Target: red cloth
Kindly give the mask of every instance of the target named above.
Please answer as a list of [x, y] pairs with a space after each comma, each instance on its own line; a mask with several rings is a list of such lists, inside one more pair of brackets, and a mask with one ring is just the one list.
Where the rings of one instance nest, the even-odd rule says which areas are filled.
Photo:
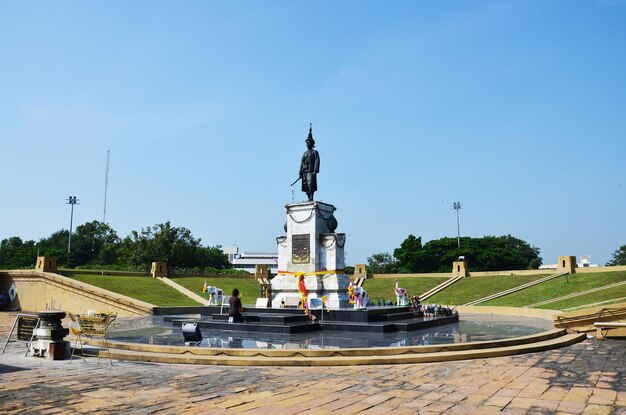
[[308, 296], [308, 292], [305, 285], [304, 276], [301, 275], [299, 278], [298, 289], [300, 294], [306, 296]]

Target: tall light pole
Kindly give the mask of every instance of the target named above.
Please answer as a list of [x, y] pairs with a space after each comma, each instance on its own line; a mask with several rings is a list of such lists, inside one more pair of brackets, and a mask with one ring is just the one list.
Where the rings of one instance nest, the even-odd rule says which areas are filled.
[[457, 241], [458, 247], [460, 250], [460, 228], [459, 215], [459, 211], [462, 207], [460, 202], [454, 202], [453, 204], [453, 208], [456, 212], [457, 220]]
[[110, 156], [110, 152], [111, 151], [107, 150], [107, 154], [106, 167], [105, 175], [104, 196], [104, 201], [103, 218], [102, 223], [106, 224], [106, 216], [107, 198], [108, 186], [109, 168]]
[[71, 215], [69, 232], [68, 245], [68, 253], [70, 253], [71, 249], [71, 237], [72, 233], [73, 217], [73, 213], [74, 205], [78, 204], [79, 201], [76, 196], [69, 196], [66, 200], [66, 204], [70, 204], [71, 206]]

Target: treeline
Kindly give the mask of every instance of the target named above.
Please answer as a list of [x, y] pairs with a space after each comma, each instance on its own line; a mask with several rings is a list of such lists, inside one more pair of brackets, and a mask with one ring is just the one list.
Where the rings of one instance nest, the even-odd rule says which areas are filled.
[[170, 269], [179, 272], [200, 272], [209, 273], [228, 272], [231, 267], [220, 246], [202, 246], [200, 239], [195, 239], [188, 228], [172, 226], [169, 221], [136, 231], [122, 239], [109, 225], [98, 221], [92, 221], [77, 227], [71, 238], [71, 252], [67, 253], [69, 232], [62, 229], [36, 242], [32, 240], [24, 241], [17, 236], [2, 240], [0, 244], [0, 269], [34, 268], [37, 255], [56, 257], [59, 266], [69, 268], [81, 268], [138, 271], [149, 272], [152, 261], [166, 261]]
[[457, 260], [460, 256], [464, 257], [472, 271], [493, 271], [527, 269], [537, 269], [542, 263], [542, 259], [539, 255], [540, 249], [510, 235], [500, 236], [486, 236], [479, 238], [466, 237], [460, 238], [460, 250], [456, 238], [441, 238], [422, 244], [421, 238], [410, 234], [392, 254], [382, 253], [375, 254], [368, 258], [368, 271], [372, 273], [413, 273], [450, 272], [453, 261]]

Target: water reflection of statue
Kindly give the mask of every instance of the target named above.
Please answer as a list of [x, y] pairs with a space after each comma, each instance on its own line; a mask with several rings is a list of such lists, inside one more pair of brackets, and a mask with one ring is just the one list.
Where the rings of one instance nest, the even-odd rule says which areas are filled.
[[309, 130], [308, 138], [305, 140], [307, 147], [307, 151], [303, 154], [301, 162], [299, 176], [302, 181], [302, 185], [301, 190], [307, 194], [309, 201], [313, 201], [314, 192], [317, 191], [317, 183], [316, 176], [319, 171], [320, 160], [318, 151], [314, 150], [315, 142], [312, 135], [312, 124]]

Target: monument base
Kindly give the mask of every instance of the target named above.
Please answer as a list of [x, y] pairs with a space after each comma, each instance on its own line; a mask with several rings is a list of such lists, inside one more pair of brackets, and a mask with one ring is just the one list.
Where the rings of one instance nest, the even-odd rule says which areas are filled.
[[[278, 275], [271, 282], [273, 308], [297, 306], [300, 301], [299, 285], [303, 276], [308, 300], [325, 298], [325, 308], [337, 309], [350, 307], [347, 289], [350, 284], [350, 278], [344, 274], [345, 260], [344, 256], [345, 234], [335, 232], [338, 224], [334, 214], [336, 208], [332, 205], [324, 202], [309, 201], [285, 206], [287, 215], [285, 227], [286, 234], [276, 238], [278, 249]], [[315, 307], [319, 308], [319, 301], [315, 301]]]
[[[309, 299], [326, 297], [326, 307], [333, 309], [352, 307], [349, 303], [347, 291], [351, 279], [345, 274], [334, 274], [312, 275], [305, 275], [304, 280], [305, 286], [308, 292]], [[282, 305], [293, 306], [300, 298], [298, 287], [299, 277], [294, 274], [280, 274], [272, 279], [272, 308], [281, 308]]]

